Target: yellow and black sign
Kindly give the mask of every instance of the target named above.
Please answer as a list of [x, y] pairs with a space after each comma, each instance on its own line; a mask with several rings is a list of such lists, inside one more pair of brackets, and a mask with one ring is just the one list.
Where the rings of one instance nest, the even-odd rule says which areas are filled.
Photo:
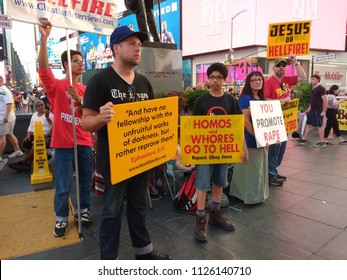
[[111, 184], [115, 184], [140, 173], [153, 168], [163, 163], [172, 159], [176, 156], [177, 148], [178, 124], [178, 97], [167, 97], [153, 100], [116, 105], [114, 108], [115, 115], [113, 121], [108, 123], [108, 134], [110, 158]]
[[46, 145], [43, 131], [42, 122], [37, 120], [34, 124], [34, 152], [33, 171], [31, 177], [31, 184], [36, 184], [49, 182], [53, 182], [53, 177], [52, 173], [49, 169], [48, 159], [47, 158]]
[[241, 113], [240, 115], [227, 115], [205, 116], [182, 116], [180, 119], [180, 132], [181, 162], [187, 164], [212, 164], [231, 163], [242, 162], [242, 153], [244, 145], [244, 117]]
[[342, 131], [347, 131], [347, 99], [346, 101], [339, 104], [338, 115], [337, 113], [337, 118], [339, 125], [339, 129]]
[[299, 100], [298, 98], [296, 99], [292, 99], [289, 103], [285, 102], [281, 102], [281, 105], [283, 114], [283, 118], [285, 123], [286, 131], [287, 133], [292, 132], [298, 129], [298, 110]]
[[291, 54], [302, 55], [308, 55], [310, 51], [310, 35], [311, 21], [298, 21], [296, 22], [290, 22], [270, 24], [269, 26], [268, 35], [267, 58], [272, 59], [282, 57], [287, 57]]

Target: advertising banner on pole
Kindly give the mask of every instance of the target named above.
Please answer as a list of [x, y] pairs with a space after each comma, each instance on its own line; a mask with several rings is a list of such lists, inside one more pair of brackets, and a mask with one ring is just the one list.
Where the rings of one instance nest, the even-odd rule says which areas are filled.
[[111, 34], [117, 25], [117, 0], [92, 0], [70, 1], [29, 0], [7, 0], [7, 9], [8, 13], [12, 18], [14, 20], [35, 24], [39, 23], [38, 18], [46, 18], [56, 27], [103, 34]]

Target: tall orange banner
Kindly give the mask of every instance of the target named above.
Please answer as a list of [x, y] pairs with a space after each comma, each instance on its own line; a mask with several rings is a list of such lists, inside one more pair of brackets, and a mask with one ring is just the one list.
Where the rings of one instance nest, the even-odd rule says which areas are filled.
[[111, 183], [115, 184], [140, 173], [146, 171], [174, 158], [176, 156], [177, 148], [178, 118], [178, 97], [170, 97], [146, 101], [123, 104], [114, 106], [115, 117], [108, 125], [111, 178]]
[[270, 24], [268, 32], [267, 59], [272, 59], [280, 57], [287, 57], [291, 54], [302, 55], [308, 55], [310, 51], [310, 35], [311, 21], [299, 21], [295, 22], [290, 22]]
[[242, 152], [244, 144], [244, 115], [238, 115], [199, 116], [182, 116], [180, 119], [180, 135], [181, 157], [181, 162], [187, 164], [216, 164], [242, 162]]

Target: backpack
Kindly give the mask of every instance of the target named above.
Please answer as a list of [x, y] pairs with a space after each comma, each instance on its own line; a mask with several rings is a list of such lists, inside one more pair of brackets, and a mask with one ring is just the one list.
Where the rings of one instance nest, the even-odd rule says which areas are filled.
[[180, 190], [175, 197], [173, 203], [177, 210], [194, 211], [197, 209], [197, 192], [194, 186], [195, 183], [196, 173], [197, 172], [193, 171], [183, 184]]

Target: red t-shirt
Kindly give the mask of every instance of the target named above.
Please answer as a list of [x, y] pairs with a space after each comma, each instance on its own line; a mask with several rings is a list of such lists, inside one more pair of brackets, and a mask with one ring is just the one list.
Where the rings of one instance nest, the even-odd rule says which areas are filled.
[[[70, 106], [71, 103], [69, 95], [67, 93], [67, 88], [69, 84], [69, 81], [65, 79], [59, 80], [55, 78], [51, 70], [52, 69], [39, 69], [38, 73], [50, 102], [54, 119], [52, 127], [51, 148], [73, 148], [74, 146], [73, 130], [72, 125], [72, 112]], [[92, 147], [92, 142], [90, 132], [84, 131], [81, 126], [82, 111], [80, 106], [75, 103], [76, 133], [77, 145]], [[79, 93], [83, 98], [86, 86], [81, 84], [73, 84]]]
[[298, 76], [284, 76], [282, 79], [282, 83], [280, 83], [273, 75], [266, 80], [265, 81], [264, 89], [265, 93], [265, 97], [269, 99], [281, 99], [290, 96], [290, 89], [292, 86], [297, 84], [298, 80]]

